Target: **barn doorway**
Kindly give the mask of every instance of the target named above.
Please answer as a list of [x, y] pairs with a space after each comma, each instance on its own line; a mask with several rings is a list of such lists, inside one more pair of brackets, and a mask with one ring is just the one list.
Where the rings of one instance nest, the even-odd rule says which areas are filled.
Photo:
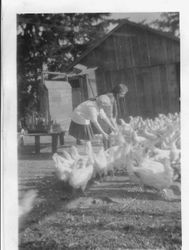
[[97, 96], [96, 76], [95, 72], [96, 68], [88, 68], [83, 65], [77, 65], [77, 73], [70, 72], [68, 75], [69, 82], [72, 88], [72, 98], [73, 108], [77, 107], [80, 103], [90, 98], [95, 98], [93, 97]]

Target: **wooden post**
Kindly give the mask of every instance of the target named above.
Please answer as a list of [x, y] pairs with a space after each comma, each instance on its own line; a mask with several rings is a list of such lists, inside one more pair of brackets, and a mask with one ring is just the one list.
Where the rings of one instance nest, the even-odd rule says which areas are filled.
[[57, 150], [58, 138], [58, 134], [53, 134], [51, 135], [52, 137], [52, 153], [55, 153]]
[[40, 136], [39, 135], [35, 135], [35, 150], [36, 154], [40, 153]]
[[64, 145], [64, 138], [65, 132], [61, 132], [59, 135], [59, 139], [60, 145]]

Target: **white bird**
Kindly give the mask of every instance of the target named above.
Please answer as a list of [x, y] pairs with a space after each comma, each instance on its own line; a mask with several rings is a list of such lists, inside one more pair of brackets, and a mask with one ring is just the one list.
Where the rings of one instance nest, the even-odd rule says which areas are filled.
[[92, 178], [93, 172], [93, 162], [92, 162], [89, 157], [87, 163], [84, 159], [80, 159], [76, 162], [74, 167], [69, 177], [68, 183], [75, 189], [77, 189], [82, 188], [80, 189], [84, 192], [90, 179]]
[[174, 141], [172, 142], [171, 143], [170, 156], [170, 160], [173, 162], [175, 162], [180, 159], [180, 148], [179, 150], [176, 146], [176, 142]]
[[31, 211], [33, 207], [35, 200], [35, 199], [37, 196], [37, 191], [35, 190], [31, 190], [27, 192], [26, 192], [20, 203], [19, 208], [19, 219], [20, 219]]
[[121, 131], [117, 133], [112, 134], [114, 133], [112, 133], [110, 136], [111, 145], [114, 146], [118, 145], [120, 146], [124, 144], [125, 144], [126, 140], [125, 141], [125, 137], [124, 135], [126, 134], [122, 134], [126, 131], [124, 129], [124, 132], [121, 132]]
[[81, 155], [79, 154], [78, 149], [74, 146], [72, 146], [70, 150], [71, 157], [75, 160], [79, 160], [77, 159], [81, 158]]
[[93, 153], [94, 165], [94, 175], [93, 175], [95, 178], [98, 173], [100, 177], [101, 179], [103, 175], [107, 175], [108, 170], [107, 165], [108, 165], [107, 158], [105, 153], [104, 148], [101, 148], [98, 153]]
[[134, 142], [139, 143], [146, 141], [146, 138], [142, 136], [139, 136], [136, 131], [133, 131], [133, 138]]
[[141, 185], [152, 187], [160, 191], [165, 191], [165, 195], [166, 193], [166, 189], [168, 189], [173, 183], [173, 170], [170, 165], [170, 161], [168, 159], [164, 159], [160, 162], [148, 159], [144, 159], [140, 164], [139, 162], [139, 166], [137, 166], [133, 164], [131, 167], [134, 174], [137, 179], [138, 183]]
[[86, 145], [87, 156], [81, 156], [77, 150], [77, 154], [74, 155], [78, 157], [76, 157], [73, 165], [72, 166], [72, 170], [70, 174], [69, 175], [68, 182], [71, 187], [72, 185], [73, 190], [80, 189], [84, 192], [90, 179], [92, 178], [93, 172], [93, 166], [94, 162], [92, 157], [91, 150], [92, 146], [90, 142], [89, 141]]
[[145, 137], [145, 138], [153, 141], [158, 139], [158, 136], [154, 133], [150, 133], [147, 129], [146, 127], [141, 133], [141, 136]]
[[123, 119], [119, 119], [120, 126], [124, 129], [127, 130], [131, 129], [131, 124], [130, 123], [126, 123]]
[[111, 147], [110, 148], [106, 150], [106, 155], [108, 163], [107, 170], [108, 168], [108, 172], [112, 172], [113, 176], [114, 175], [114, 171], [117, 170], [124, 169], [125, 167], [125, 150], [126, 144], [125, 144], [118, 146], [118, 145]]
[[74, 160], [71, 156], [66, 150], [62, 150], [61, 153], [65, 159], [69, 161], [71, 165], [72, 164], [74, 163]]
[[53, 158], [55, 165], [56, 173], [58, 177], [61, 181], [67, 182], [69, 179], [71, 173], [72, 171], [73, 161], [74, 160], [70, 161], [67, 159], [62, 157], [56, 153], [54, 153], [52, 158]]
[[168, 150], [169, 149], [169, 145], [164, 141], [162, 141], [161, 146], [160, 146], [162, 150]]
[[165, 159], [170, 159], [170, 150], [168, 149], [160, 149], [156, 147], [152, 147], [153, 157], [152, 156], [153, 160], [157, 161], [167, 158]]

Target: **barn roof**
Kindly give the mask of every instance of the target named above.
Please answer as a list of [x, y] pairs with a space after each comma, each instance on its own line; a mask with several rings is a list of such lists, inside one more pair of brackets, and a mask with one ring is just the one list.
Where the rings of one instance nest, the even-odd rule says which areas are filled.
[[142, 24], [137, 23], [133, 22], [130, 21], [126, 19], [127, 20], [122, 20], [118, 25], [107, 34], [96, 42], [94, 45], [89, 48], [79, 57], [72, 63], [67, 67], [66, 71], [69, 71], [73, 66], [77, 64], [86, 56], [97, 47], [104, 41], [109, 37], [116, 31], [124, 25], [126, 24], [136, 28], [140, 28], [141, 29], [157, 35], [170, 39], [179, 43], [180, 41], [180, 39], [179, 38], [174, 36], [169, 33], [157, 30]]

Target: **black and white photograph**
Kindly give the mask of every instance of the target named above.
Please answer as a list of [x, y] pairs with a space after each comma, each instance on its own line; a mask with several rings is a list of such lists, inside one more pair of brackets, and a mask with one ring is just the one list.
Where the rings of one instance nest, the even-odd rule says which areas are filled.
[[[16, 153], [16, 166], [13, 171], [16, 175], [14, 180], [16, 197], [10, 209], [4, 209], [4, 216], [16, 216], [16, 236], [15, 249], [24, 250], [93, 249], [100, 250], [111, 249], [160, 250], [183, 249], [182, 204], [181, 193], [182, 174], [181, 127], [181, 76], [182, 72], [181, 51], [181, 43], [182, 31], [180, 23], [180, 11], [147, 11], [136, 12], [92, 11], [54, 12], [15, 12], [15, 45], [16, 100], [12, 104], [9, 97], [9, 106], [14, 106], [16, 120], [15, 127], [16, 143], [13, 147]], [[11, 202], [11, 192], [7, 191], [11, 185], [13, 174], [9, 175], [3, 168], [5, 201]], [[8, 241], [8, 236], [5, 232], [4, 241]], [[15, 215], [10, 213], [15, 205]], [[4, 118], [9, 117], [5, 111]], [[12, 150], [10, 147], [10, 159]]]

